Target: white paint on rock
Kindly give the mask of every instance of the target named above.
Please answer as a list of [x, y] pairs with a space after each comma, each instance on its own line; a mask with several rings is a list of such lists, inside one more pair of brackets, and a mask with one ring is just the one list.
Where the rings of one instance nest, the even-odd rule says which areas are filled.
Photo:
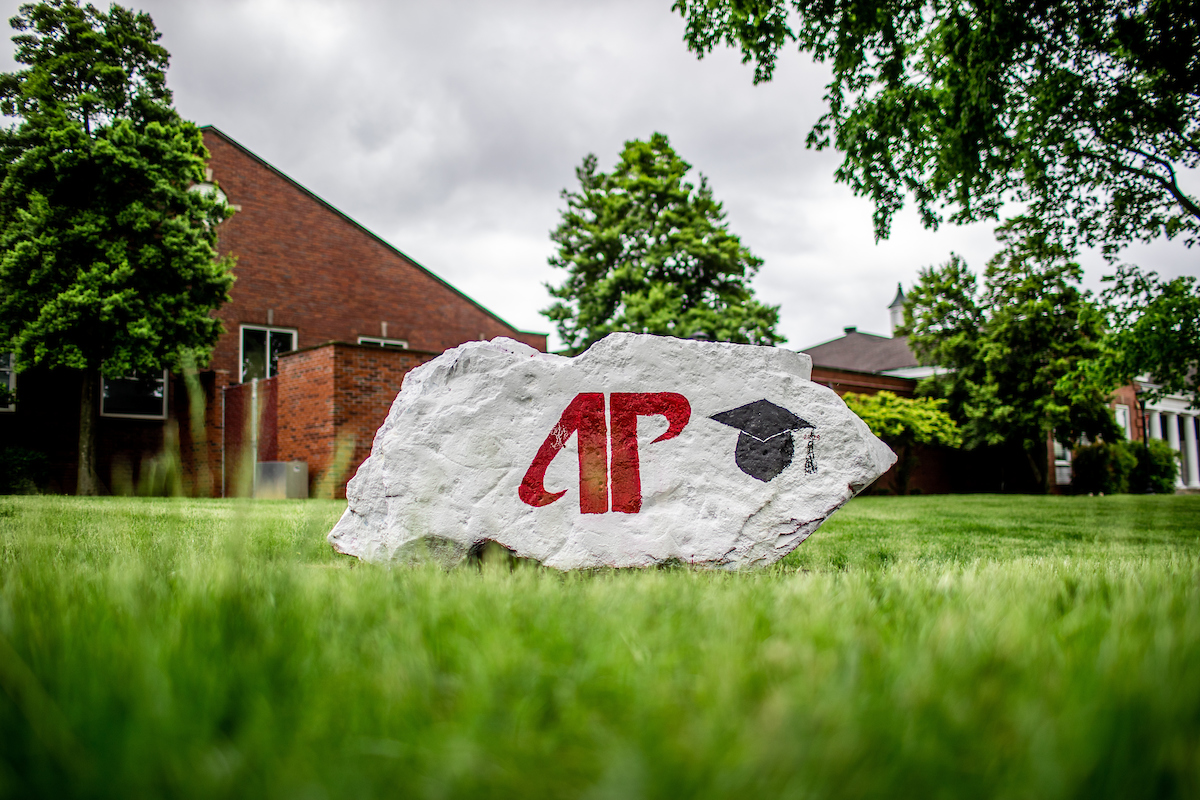
[[[509, 339], [466, 343], [409, 372], [367, 459], [347, 486], [348, 509], [328, 536], [336, 550], [370, 561], [409, 561], [428, 556], [450, 565], [464, 560], [472, 546], [490, 540], [554, 568], [643, 567], [671, 559], [721, 568], [769, 565], [793, 550], [843, 503], [886, 471], [897, 458], [830, 389], [812, 382], [810, 357], [784, 349], [614, 333], [573, 359], [544, 353]], [[558, 500], [537, 508], [521, 500], [518, 490], [537, 453], [574, 397], [583, 392], [675, 392], [687, 398], [691, 418], [675, 438], [653, 442], [669, 425], [664, 415], [637, 417], [642, 503], [639, 513], [581, 513], [577, 435], [572, 435], [546, 471], [544, 484], [548, 492], [566, 491]], [[765, 398], [813, 424], [816, 473], [805, 471], [809, 429], [781, 434], [794, 437], [794, 461], [769, 482], [750, 477], [734, 463], [739, 431], [709, 417]]]

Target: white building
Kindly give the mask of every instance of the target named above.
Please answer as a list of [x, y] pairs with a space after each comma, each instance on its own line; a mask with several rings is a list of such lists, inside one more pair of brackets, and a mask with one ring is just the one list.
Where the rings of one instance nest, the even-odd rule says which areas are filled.
[[[1165, 440], [1182, 458], [1177, 488], [1200, 489], [1200, 451], [1198, 451], [1197, 418], [1200, 414], [1200, 409], [1192, 408], [1190, 396], [1169, 395], [1159, 400], [1147, 403], [1145, 409], [1149, 438]], [[1144, 381], [1139, 381], [1144, 388], [1153, 389], [1154, 385]]]

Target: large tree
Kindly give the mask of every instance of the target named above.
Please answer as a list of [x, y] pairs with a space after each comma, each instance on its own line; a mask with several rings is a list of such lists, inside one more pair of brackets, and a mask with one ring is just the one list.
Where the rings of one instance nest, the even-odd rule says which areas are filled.
[[806, 138], [810, 147], [834, 146], [845, 154], [836, 178], [874, 201], [876, 236], [887, 237], [893, 216], [911, 194], [927, 227], [936, 227], [946, 214], [956, 224], [997, 217], [1003, 203], [1017, 200], [1064, 242], [1102, 245], [1110, 255], [1129, 241], [1183, 235], [1190, 246], [1200, 229], [1200, 201], [1179, 178], [1200, 161], [1200, 23], [1192, 0], [806, 0], [675, 0], [673, 7], [687, 19], [686, 44], [701, 57], [723, 43], [740, 48], [744, 61], [754, 61], [756, 82], [771, 79], [779, 51], [793, 42], [833, 69], [826, 93], [827, 110]]
[[554, 321], [567, 348], [576, 354], [615, 330], [690, 337], [700, 334], [715, 340], [772, 345], [785, 340], [776, 331], [779, 307], [758, 303], [748, 282], [762, 264], [727, 228], [721, 202], [716, 201], [703, 175], [698, 187], [684, 180], [691, 166], [674, 152], [666, 136], [655, 132], [648, 141], [628, 140], [612, 173], [598, 172], [596, 156], [590, 154], [576, 171], [580, 190], [562, 192], [566, 203], [561, 224], [551, 233], [559, 251], [548, 262], [569, 273], [561, 287], [547, 286], [557, 302], [543, 313]]
[[69, 0], [24, 5], [12, 20], [17, 61], [27, 68], [0, 76], [0, 110], [15, 121], [0, 136], [0, 349], [15, 352], [18, 371], [39, 364], [78, 371], [80, 382], [78, 493], [91, 494], [100, 490], [95, 468], [94, 428], [101, 376], [152, 375], [166, 367], [178, 367], [182, 357], [203, 359], [221, 332], [220, 322], [209, 313], [227, 301], [232, 279], [229, 261], [216, 259], [216, 227], [230, 212], [217, 191], [204, 190], [206, 153], [199, 128], [179, 118], [164, 80], [169, 56], [150, 17], [113, 4], [107, 12]]
[[1078, 286], [1083, 270], [1070, 259], [1070, 252], [1029, 219], [1021, 218], [1002, 225], [997, 234], [1004, 248], [987, 264], [982, 288], [965, 264], [955, 256], [942, 266], [924, 269], [907, 299], [905, 327], [909, 343], [924, 363], [940, 365], [939, 373], [921, 383], [921, 392], [946, 399], [947, 409], [962, 426], [966, 447], [993, 446], [1021, 453], [1036, 484], [1046, 486], [1046, 445], [1051, 434], [1065, 445], [1072, 445], [1084, 437], [1116, 441], [1120, 434], [1107, 402], [1114, 385], [1095, 378], [1082, 367], [1100, 354], [1105, 319], [1088, 294]]

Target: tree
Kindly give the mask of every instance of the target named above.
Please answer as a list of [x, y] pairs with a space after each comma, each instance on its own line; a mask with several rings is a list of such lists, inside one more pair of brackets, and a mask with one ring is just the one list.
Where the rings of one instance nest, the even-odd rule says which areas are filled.
[[776, 331], [779, 307], [757, 303], [748, 282], [762, 264], [727, 228], [721, 203], [716, 201], [703, 175], [698, 188], [683, 179], [692, 167], [675, 153], [665, 135], [655, 132], [648, 141], [628, 140], [612, 173], [598, 172], [596, 156], [588, 155], [576, 172], [581, 189], [561, 194], [567, 205], [560, 225], [550, 234], [559, 251], [548, 262], [569, 272], [561, 287], [546, 286], [558, 301], [542, 313], [554, 321], [567, 348], [576, 354], [613, 331], [632, 331], [690, 338], [699, 333], [715, 340], [771, 345], [785, 341]]
[[701, 58], [721, 43], [740, 48], [744, 62], [754, 61], [756, 83], [772, 78], [779, 51], [792, 42], [833, 68], [825, 99], [829, 107], [806, 138], [809, 148], [837, 147], [845, 156], [836, 178], [874, 201], [876, 237], [887, 238], [893, 216], [911, 193], [926, 227], [937, 227], [946, 208], [953, 223], [995, 219], [1005, 201], [1019, 201], [1065, 242], [1101, 244], [1109, 255], [1128, 242], [1183, 234], [1190, 247], [1200, 229], [1200, 201], [1181, 186], [1178, 175], [1200, 163], [1200, 29], [1190, 0], [1047, 0], [1031, 4], [994, 0], [675, 0], [673, 7], [687, 19], [686, 42]]
[[896, 486], [899, 494], [908, 494], [909, 476], [919, 461], [914, 451], [918, 445], [956, 447], [962, 445], [960, 428], [945, 410], [946, 400], [928, 397], [916, 398], [903, 398], [885, 390], [872, 395], [847, 393], [842, 398], [850, 409], [864, 421], [873, 433], [898, 451]]
[[1141, 376], [1149, 376], [1153, 384], [1147, 397], [1155, 399], [1170, 394], [1190, 394], [1194, 406], [1200, 403], [1200, 291], [1194, 277], [1184, 276], [1163, 282], [1154, 272], [1145, 272], [1132, 265], [1121, 265], [1115, 275], [1106, 278], [1111, 284], [1102, 295], [1108, 315], [1110, 331], [1104, 342], [1105, 352], [1093, 365], [1099, 379], [1116, 384], [1126, 384]]
[[1083, 271], [1069, 259], [1070, 251], [1030, 220], [1020, 217], [997, 230], [1003, 249], [987, 264], [982, 292], [977, 289], [975, 277], [957, 256], [941, 267], [924, 269], [906, 304], [904, 334], [922, 362], [942, 366], [940, 373], [922, 382], [920, 392], [948, 400], [947, 408], [962, 426], [966, 448], [989, 446], [1015, 449], [1023, 453], [1031, 475], [1039, 485], [1047, 485], [1046, 448], [1050, 433], [1068, 447], [1084, 437], [1117, 441], [1121, 436], [1107, 402], [1115, 385], [1090, 377], [1082, 367], [1099, 354], [1104, 327], [1103, 315], [1079, 285]]
[[79, 494], [96, 494], [94, 431], [100, 378], [152, 374], [166, 367], [178, 368], [181, 358], [205, 359], [222, 327], [209, 313], [228, 300], [231, 261], [216, 259], [216, 226], [231, 213], [217, 192], [202, 186], [207, 155], [199, 129], [176, 114], [164, 79], [169, 57], [149, 16], [114, 5], [106, 12], [68, 0], [24, 5], [13, 19], [16, 60], [28, 68], [0, 76], [0, 111], [16, 120], [0, 136], [0, 349], [15, 352], [18, 371], [38, 364], [77, 370], [80, 378]]

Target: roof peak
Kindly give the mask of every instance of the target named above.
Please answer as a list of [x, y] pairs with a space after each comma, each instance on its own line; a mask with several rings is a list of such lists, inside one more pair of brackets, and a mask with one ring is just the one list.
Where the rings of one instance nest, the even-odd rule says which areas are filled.
[[905, 303], [905, 296], [902, 289], [902, 284], [898, 282], [896, 296], [888, 307], [890, 309], [898, 306], [902, 307]]
[[508, 328], [518, 333], [531, 333], [535, 335], [549, 335], [538, 332], [522, 330], [509, 323], [494, 312], [411, 257], [394, 245], [318, 195], [216, 126], [209, 124], [197, 127], [203, 132], [210, 132], [226, 141], [230, 145], [261, 165], [337, 216], [341, 218], [384, 247], [399, 256], [421, 272], [425, 274]]

